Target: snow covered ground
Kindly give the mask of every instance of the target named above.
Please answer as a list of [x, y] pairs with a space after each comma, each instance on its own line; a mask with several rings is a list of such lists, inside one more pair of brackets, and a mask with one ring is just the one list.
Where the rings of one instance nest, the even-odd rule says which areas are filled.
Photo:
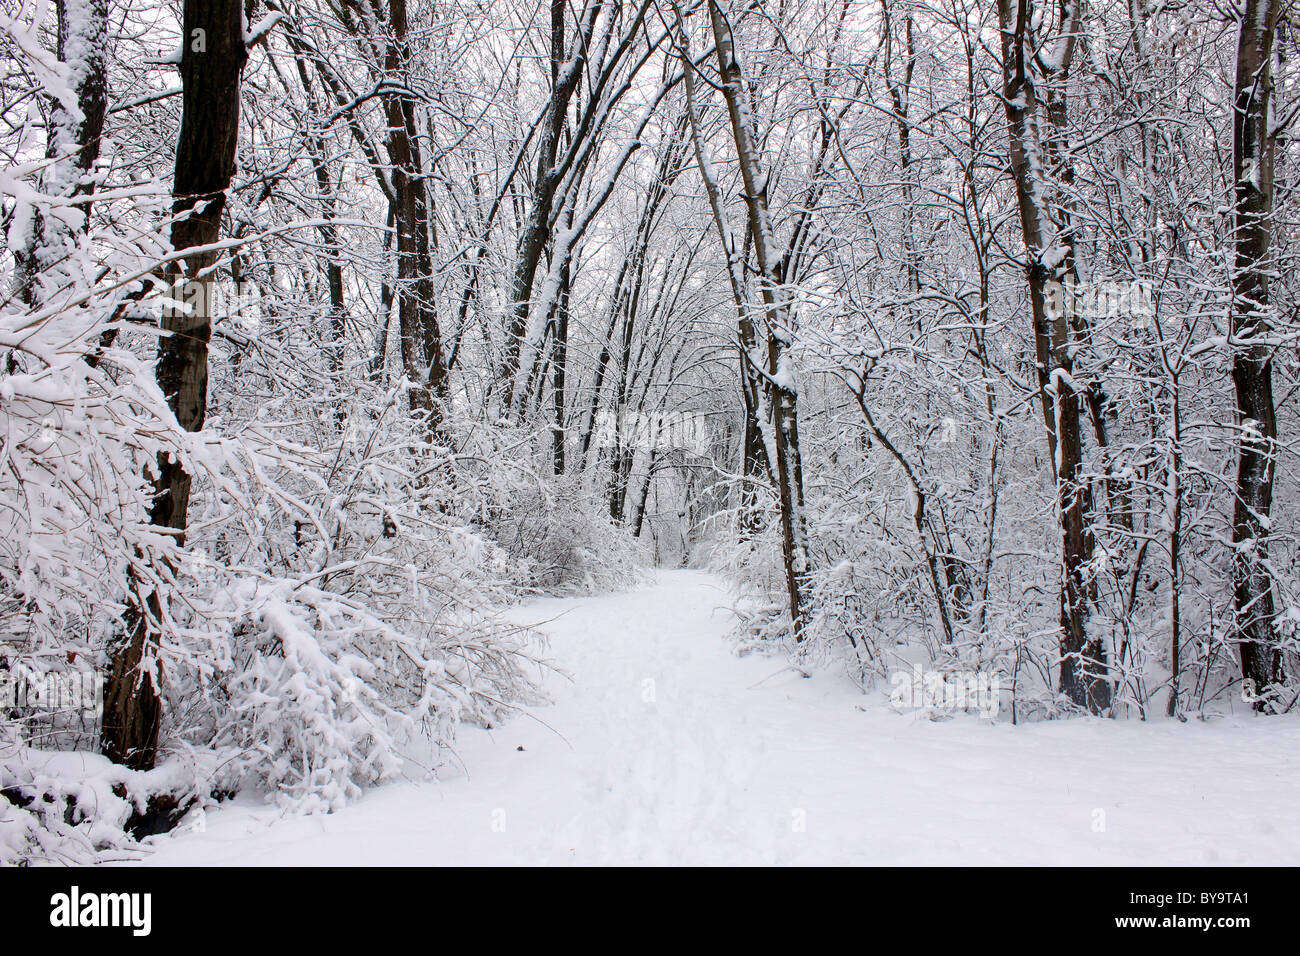
[[728, 626], [727, 595], [718, 580], [698, 571], [664, 571], [655, 585], [630, 593], [538, 602], [525, 609], [530, 620], [548, 619], [552, 659], [573, 678], [549, 680], [554, 702], [493, 731], [463, 730], [458, 750], [469, 772], [444, 771], [442, 781], [389, 784], [334, 815], [292, 819], [246, 796], [206, 815], [203, 829], [160, 837], [148, 865], [239, 864], [1300, 864], [1300, 719], [1240, 717], [1211, 722], [1073, 720], [1012, 727], [963, 716], [941, 722], [893, 711], [882, 692], [864, 697], [847, 679], [827, 672], [806, 680], [773, 659], [735, 657], [723, 636]]

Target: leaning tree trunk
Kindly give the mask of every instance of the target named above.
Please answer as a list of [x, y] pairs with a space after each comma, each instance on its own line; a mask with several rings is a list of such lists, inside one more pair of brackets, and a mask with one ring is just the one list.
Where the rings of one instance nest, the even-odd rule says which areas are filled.
[[768, 174], [763, 170], [754, 140], [751, 115], [745, 93], [745, 80], [736, 55], [731, 27], [715, 0], [709, 0], [708, 8], [720, 78], [744, 190], [759, 279], [766, 336], [764, 388], [771, 408], [773, 456], [782, 536], [783, 560], [792, 631], [795, 641], [803, 641], [806, 620], [809, 561], [804, 513], [803, 479], [798, 430], [797, 395], [790, 358], [789, 304], [781, 285], [780, 262], [773, 236], [766, 197]]
[[761, 530], [762, 518], [759, 502], [760, 482], [775, 488], [777, 482], [762, 434], [768, 405], [764, 399], [762, 377], [751, 358], [755, 353], [755, 332], [747, 301], [744, 262], [748, 255], [748, 246], [743, 253], [737, 247], [723, 211], [719, 188], [703, 150], [703, 138], [696, 106], [695, 67], [689, 55], [689, 39], [680, 7], [674, 1], [673, 5], [683, 68], [687, 116], [695, 159], [726, 260], [728, 280], [737, 314], [737, 346], [742, 407], [741, 474], [738, 530], [742, 540], [749, 540]]
[[[227, 191], [234, 173], [240, 105], [240, 78], [247, 57], [242, 0], [185, 0], [183, 14], [184, 43], [180, 68], [183, 90], [182, 116], [175, 163], [172, 244], [177, 251], [193, 249], [171, 272], [177, 282], [211, 284], [209, 273], [219, 252], [205, 248], [218, 240]], [[129, 613], [123, 637], [110, 648], [101, 722], [101, 749], [111, 760], [135, 769], [150, 769], [155, 763], [162, 711], [158, 629], [162, 610], [157, 591], [153, 591]], [[205, 418], [211, 319], [207, 307], [212, 297], [205, 294], [194, 311], [166, 310], [158, 352], [157, 379], [180, 426], [192, 433], [201, 429]], [[178, 461], [161, 454], [157, 464], [151, 522], [160, 529], [169, 529], [180, 543], [184, 540], [192, 480]]]
[[1233, 524], [1233, 573], [1236, 640], [1239, 646], [1243, 678], [1257, 709], [1264, 709], [1266, 689], [1282, 679], [1282, 663], [1274, 631], [1275, 604], [1268, 562], [1268, 534], [1276, 460], [1276, 420], [1272, 389], [1272, 346], [1258, 341], [1270, 332], [1268, 270], [1276, 143], [1269, 127], [1273, 92], [1272, 59], [1280, 0], [1247, 0], [1241, 22], [1236, 64], [1234, 130], [1235, 234], [1236, 246], [1231, 323], [1234, 352], [1232, 373], [1236, 394], [1240, 440]]
[[509, 413], [519, 399], [516, 395], [522, 346], [526, 333], [537, 269], [552, 233], [551, 216], [556, 191], [560, 183], [560, 171], [555, 168], [570, 101], [583, 75], [592, 27], [601, 4], [593, 3], [585, 8], [577, 45], [570, 60], [565, 60], [566, 12], [568, 4], [563, 0], [550, 0], [551, 30], [550, 63], [551, 89], [550, 106], [537, 158], [531, 208], [521, 231], [511, 285], [504, 355], [496, 383], [504, 392], [503, 408]]

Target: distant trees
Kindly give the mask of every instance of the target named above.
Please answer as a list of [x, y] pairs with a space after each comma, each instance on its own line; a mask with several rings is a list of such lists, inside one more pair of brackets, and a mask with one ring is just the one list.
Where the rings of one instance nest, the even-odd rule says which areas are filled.
[[[1021, 671], [1034, 656], [1040, 583], [1053, 593], [1055, 691], [1067, 705], [1105, 714], [1130, 701], [1144, 713], [1154, 667], [1164, 669], [1172, 713], [1192, 686], [1203, 699], [1221, 646], [1233, 646], [1257, 707], [1287, 678], [1271, 540], [1283, 533], [1274, 518], [1280, 436], [1272, 380], [1279, 337], [1270, 289], [1278, 134], [1274, 68], [1282, 10], [1266, 2], [1243, 11], [1232, 113], [1232, 233], [1188, 241], [1199, 206], [1164, 210], [1152, 192], [1162, 173], [1195, 194], [1217, 160], [1165, 119], [1188, 105], [1155, 89], [1166, 63], [1206, 89], [1213, 82], [1177, 41], [1196, 18], [1136, 8], [1099, 33], [1102, 14], [1078, 3], [841, 4], [813, 0], [764, 12], [724, 4], [605, 0], [497, 10], [488, 20], [411, 0], [364, 0], [315, 13], [289, 9], [271, 61], [292, 57], [301, 138], [315, 189], [294, 201], [320, 224], [333, 372], [342, 387], [359, 352], [375, 382], [400, 368], [410, 412], [426, 423], [432, 451], [457, 441], [443, 426], [468, 407], [537, 430], [536, 461], [638, 536], [656, 527], [651, 503], [699, 484], [699, 463], [637, 424], [718, 393], [741, 426], [721, 480], [735, 489], [732, 533], [760, 554], [770, 533], [779, 551], [782, 613], [793, 638], [863, 631], [862, 616], [913, 605], [938, 654]], [[1236, 260], [1220, 287], [1228, 297], [1237, 423], [1228, 425], [1238, 460], [1229, 513], [1208, 505], [1210, 434], [1190, 422], [1214, 407], [1205, 319], [1190, 319], [1192, 259], [1227, 241]], [[159, 378], [175, 396], [204, 363], [165, 344]], [[274, 204], [293, 155], [275, 157], [261, 132], [255, 149], [273, 178], [255, 201]], [[513, 34], [533, 58], [502, 58], [462, 24]], [[822, 522], [862, 500], [850, 540], [828, 538]], [[1187, 583], [1198, 566], [1226, 576], [1232, 597]], [[1231, 525], [1232, 553], [1221, 563], [1211, 544], [1213, 516]], [[1025, 408], [1036, 407], [1047, 455], [1028, 453]], [[183, 468], [169, 462], [159, 502], [182, 500]], [[1050, 481], [1050, 525], [1031, 506], [1040, 477]], [[369, 231], [355, 218], [370, 196], [383, 204]], [[813, 422], [814, 491], [807, 484], [806, 419]], [[719, 379], [711, 355], [736, 354], [735, 371]], [[92, 131], [101, 82], [84, 85]], [[346, 38], [356, 57], [332, 56], [330, 38]], [[978, 38], [995, 20], [1001, 43], [989, 49]], [[1005, 502], [1008, 483], [1031, 495]], [[203, 423], [179, 404], [183, 426]], [[158, 523], [184, 528], [174, 509]]]
[[[1267, 74], [1288, 62], [1287, 19], [1278, 13], [1277, 41], [1234, 29], [1233, 40], [1274, 43], [1270, 68], [1247, 64], [1246, 96], [1223, 87], [1214, 63], [1239, 51], [1217, 39], [1212, 15], [1143, 8], [1007, 2], [996, 5], [881, 4], [846, 25], [862, 56], [827, 60], [836, 79], [819, 100], [807, 51], [837, 50], [825, 8], [811, 5], [762, 18], [732, 11], [753, 32], [784, 92], [770, 108], [774, 142], [808, 114], [829, 122], [835, 173], [828, 178], [807, 296], [823, 305], [799, 326], [796, 350], [814, 370], [799, 403], [816, 457], [810, 496], [811, 592], [817, 631], [867, 641], [859, 661], [881, 653], [872, 629], [935, 635], [927, 649], [945, 661], [977, 661], [1042, 682], [1048, 663], [1027, 633], [1055, 634], [1053, 687], [1026, 709], [1147, 712], [1150, 697], [1167, 691], [1169, 712], [1243, 694], [1259, 708], [1277, 707], [1295, 639], [1267, 602], [1293, 590], [1266, 547], [1270, 536], [1294, 537], [1294, 509], [1262, 494], [1276, 484], [1285, 412], [1270, 426], [1265, 368], [1290, 331], [1289, 231], [1272, 250], [1263, 223], [1291, 222], [1288, 192], [1261, 211], [1271, 161], [1288, 163], [1287, 114]], [[768, 181], [769, 208], [787, 217], [807, 208], [790, 188], [794, 155], [816, 154], [818, 141], [807, 126]], [[1275, 124], [1251, 146], [1239, 123], [1271, 108]], [[1235, 125], [1244, 145], [1245, 186], [1225, 144]], [[1237, 654], [1255, 673], [1235, 682], [1229, 664]], [[1002, 41], [990, 49], [979, 37], [995, 27]], [[855, 111], [862, 93], [872, 89], [872, 108]], [[822, 389], [822, 370], [846, 389]], [[1027, 408], [1037, 408], [1038, 427], [1028, 431]]]

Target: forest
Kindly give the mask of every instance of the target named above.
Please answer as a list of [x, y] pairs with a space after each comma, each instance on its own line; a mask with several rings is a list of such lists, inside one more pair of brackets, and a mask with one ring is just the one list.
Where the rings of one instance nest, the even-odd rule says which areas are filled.
[[[875, 721], [920, 708], [962, 748], [1036, 740], [1030, 729], [1176, 752], [1199, 728], [1295, 782], [1300, 681], [1300, 375], [1299, 10], [1285, 0], [4, 0], [0, 5], [0, 750], [0, 864], [121, 860], [248, 799], [289, 816], [344, 812], [383, 784], [475, 773], [479, 738], [548, 717], [560, 674], [581, 687], [590, 641], [688, 635], [726, 650], [675, 697], [674, 670], [602, 671], [637, 706], [701, 700], [735, 666], [793, 677], [790, 694], [832, 682]], [[685, 759], [705, 778], [712, 759], [691, 736], [716, 723], [701, 703], [658, 744], [619, 717], [628, 748], [665, 747], [644, 767], [645, 809], [703, 804], [688, 787], [665, 798], [654, 783]], [[604, 607], [584, 640], [551, 646], [544, 616]], [[697, 846], [722, 826], [707, 814], [692, 823]], [[750, 759], [724, 734], [716, 752]]]

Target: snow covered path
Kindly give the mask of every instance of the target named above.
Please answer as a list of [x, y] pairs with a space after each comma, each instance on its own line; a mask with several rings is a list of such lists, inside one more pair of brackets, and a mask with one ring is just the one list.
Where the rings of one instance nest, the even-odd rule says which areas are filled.
[[550, 657], [573, 677], [548, 682], [556, 703], [490, 732], [465, 728], [458, 749], [469, 772], [445, 771], [441, 782], [400, 783], [376, 789], [351, 808], [330, 816], [287, 818], [247, 797], [207, 814], [203, 832], [179, 832], [161, 838], [146, 864], [1067, 864], [1300, 864], [1300, 720], [1240, 717], [1211, 723], [1066, 721], [1015, 727], [964, 717], [939, 722], [891, 711], [883, 693], [862, 696], [847, 680], [829, 672], [804, 680], [774, 659], [736, 658], [722, 637], [728, 626], [727, 595], [715, 578], [695, 571], [663, 571], [655, 585], [631, 593], [538, 602], [525, 609], [527, 620], [549, 620]]

